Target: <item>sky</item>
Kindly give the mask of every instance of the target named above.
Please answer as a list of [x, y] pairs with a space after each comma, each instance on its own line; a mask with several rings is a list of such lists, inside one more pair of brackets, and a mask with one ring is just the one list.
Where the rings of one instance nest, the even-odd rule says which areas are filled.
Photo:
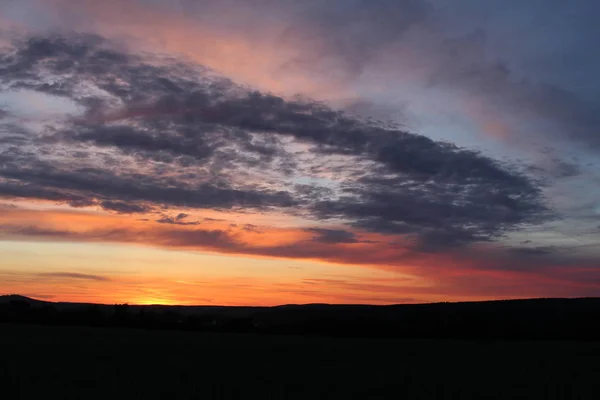
[[326, 1], [258, 0], [0, 0], [0, 293], [14, 293], [54, 301], [147, 304], [269, 305], [299, 303], [411, 303], [545, 297], [600, 297], [600, 92], [599, 3], [593, 0], [336, 0]]

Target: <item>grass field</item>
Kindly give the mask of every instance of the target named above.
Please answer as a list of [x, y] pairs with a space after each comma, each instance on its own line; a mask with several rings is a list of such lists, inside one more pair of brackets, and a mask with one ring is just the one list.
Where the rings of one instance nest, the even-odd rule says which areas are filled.
[[600, 343], [550, 342], [484, 342], [390, 339], [341, 339], [312, 337], [270, 336], [131, 330], [0, 325], [0, 381], [3, 398], [112, 399], [116, 398], [147, 399], [197, 398], [204, 399], [491, 399], [600, 399]]

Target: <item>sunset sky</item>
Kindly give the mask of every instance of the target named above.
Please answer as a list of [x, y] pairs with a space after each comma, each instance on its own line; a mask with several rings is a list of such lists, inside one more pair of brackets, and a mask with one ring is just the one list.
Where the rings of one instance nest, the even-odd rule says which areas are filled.
[[143, 304], [274, 305], [292, 303], [410, 303], [515, 298], [600, 296], [600, 50], [600, 3], [594, 0], [101, 0], [0, 0], [0, 294], [16, 293], [45, 300]]

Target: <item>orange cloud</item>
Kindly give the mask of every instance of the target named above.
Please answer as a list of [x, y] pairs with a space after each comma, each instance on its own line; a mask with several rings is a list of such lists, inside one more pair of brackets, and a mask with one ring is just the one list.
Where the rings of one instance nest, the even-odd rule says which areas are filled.
[[[142, 5], [134, 1], [109, 0], [100, 2], [92, 0], [50, 0], [45, 4], [49, 12], [54, 14], [58, 20], [80, 29], [92, 30], [110, 38], [121, 40], [125, 38], [132, 46], [155, 52], [164, 52], [182, 55], [241, 83], [251, 85], [259, 89], [286, 95], [301, 93], [321, 98], [342, 98], [355, 97], [352, 93], [333, 80], [317, 81], [315, 76], [300, 72], [293, 72], [283, 67], [291, 60], [309, 50], [301, 42], [284, 43], [281, 39], [288, 25], [273, 18], [269, 25], [249, 25], [247, 14], [251, 10], [226, 8], [227, 18], [220, 23], [227, 25], [227, 30], [197, 14], [192, 19], [183, 12], [177, 12], [171, 7], [147, 4]], [[226, 12], [224, 8], [212, 12]]]
[[[13, 209], [0, 213], [0, 230], [4, 239], [21, 240], [59, 240], [133, 244], [265, 259], [298, 259], [330, 264], [364, 266], [389, 275], [382, 281], [375, 282], [363, 277], [358, 281], [306, 279], [302, 281], [286, 282], [291, 277], [283, 272], [270, 277], [255, 278], [253, 283], [236, 283], [229, 278], [219, 281], [212, 277], [209, 284], [199, 286], [203, 294], [222, 287], [222, 292], [213, 294], [215, 299], [228, 299], [229, 304], [266, 304], [274, 298], [279, 302], [326, 299], [333, 302], [395, 302], [402, 298], [409, 298], [421, 301], [560, 296], [568, 297], [594, 294], [600, 291], [598, 270], [584, 261], [552, 260], [548, 258], [516, 258], [491, 246], [431, 253], [414, 252], [405, 238], [379, 235], [356, 231], [357, 242], [322, 242], [315, 233], [301, 228], [275, 228], [264, 226], [233, 225], [227, 220], [209, 220], [206, 225], [181, 226], [135, 220], [121, 215], [75, 211], [38, 211]], [[92, 288], [87, 298], [94, 297], [93, 291], [97, 288], [99, 293], [116, 284], [109, 294], [130, 302], [147, 302], [153, 299], [185, 303], [188, 290], [196, 290], [188, 277], [179, 276], [175, 268], [172, 279], [189, 283], [162, 283], [158, 278], [154, 286], [146, 281], [149, 277], [139, 277], [143, 282], [139, 284], [124, 278], [112, 277], [108, 280], [86, 281], [84, 286]], [[189, 302], [198, 301], [194, 294], [189, 292]], [[119, 284], [135, 292], [125, 290], [119, 295]], [[29, 291], [41, 293], [34, 284]], [[365, 292], [378, 293], [368, 298]]]

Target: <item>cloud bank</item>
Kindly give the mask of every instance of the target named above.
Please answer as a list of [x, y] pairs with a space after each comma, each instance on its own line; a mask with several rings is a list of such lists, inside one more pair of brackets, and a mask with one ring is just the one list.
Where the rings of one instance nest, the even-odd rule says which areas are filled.
[[[285, 99], [269, 93], [260, 93], [211, 74], [206, 67], [153, 56], [129, 53], [96, 34], [21, 38], [0, 56], [0, 82], [4, 91], [31, 91], [64, 98], [76, 105], [81, 112], [45, 123], [42, 128], [33, 129], [23, 126], [21, 131], [7, 130], [6, 135], [18, 139], [17, 143], [2, 147], [0, 193], [6, 197], [58, 201], [77, 207], [96, 205], [106, 210], [124, 214], [160, 212], [170, 208], [249, 210], [255, 212], [279, 211], [311, 220], [342, 222], [350, 227], [372, 232], [409, 236], [420, 249], [436, 249], [492, 240], [524, 225], [540, 223], [551, 217], [537, 182], [514, 166], [499, 162], [474, 151], [378, 123], [362, 120], [309, 99]], [[162, 218], [163, 223], [181, 222]], [[336, 237], [331, 232], [321, 237]]]

